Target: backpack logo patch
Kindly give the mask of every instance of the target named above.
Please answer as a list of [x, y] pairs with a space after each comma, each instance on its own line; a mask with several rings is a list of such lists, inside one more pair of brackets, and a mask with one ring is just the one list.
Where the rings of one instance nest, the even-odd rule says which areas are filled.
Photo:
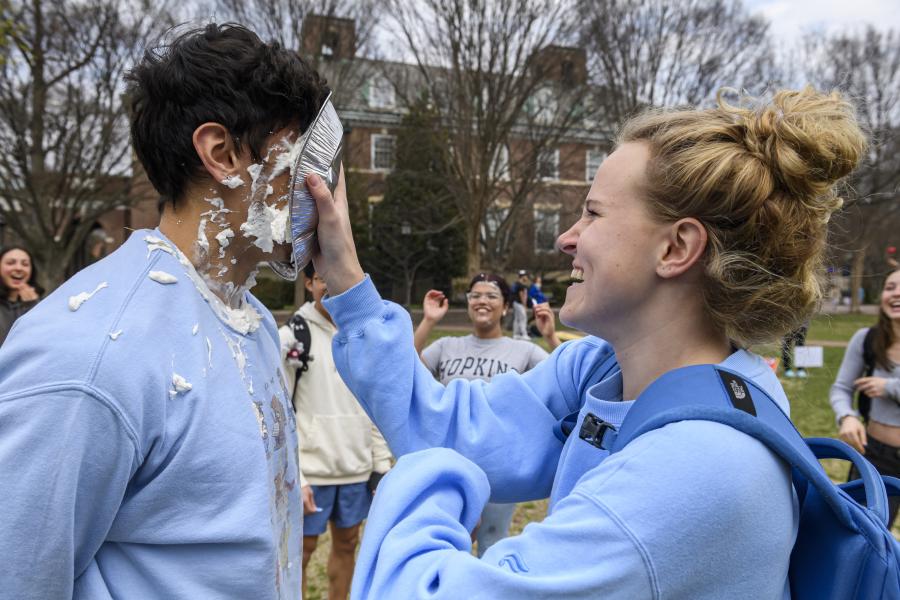
[[716, 370], [720, 377], [727, 395], [731, 403], [734, 407], [756, 417], [756, 410], [750, 392], [749, 388], [745, 381], [735, 374], [723, 370], [717, 369]]

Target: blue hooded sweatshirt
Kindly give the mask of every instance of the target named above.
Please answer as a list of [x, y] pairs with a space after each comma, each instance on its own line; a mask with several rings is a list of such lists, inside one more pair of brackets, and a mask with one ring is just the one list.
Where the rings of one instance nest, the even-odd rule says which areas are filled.
[[[352, 594], [353, 598], [617, 598], [633, 600], [644, 598], [789, 598], [788, 564], [798, 525], [797, 505], [787, 466], [757, 440], [719, 423], [691, 421], [676, 423], [645, 434], [613, 456], [572, 435], [563, 443], [553, 432], [559, 421], [577, 410], [576, 432], [588, 411], [618, 427], [633, 402], [622, 401], [622, 381], [618, 371], [601, 381], [597, 367], [614, 352], [606, 342], [594, 337], [564, 344], [531, 372], [496, 376], [491, 382], [456, 380], [445, 387], [436, 382], [415, 354], [410, 318], [402, 308], [380, 299], [369, 278], [324, 304], [340, 329], [332, 347], [339, 372], [381, 430], [399, 461], [378, 488], [359, 555]], [[480, 560], [471, 554], [470, 534], [486, 501], [518, 502], [551, 495], [548, 518], [491, 547]], [[774, 373], [758, 356], [739, 350], [721, 363], [764, 388], [787, 413], [788, 403]]]
[[0, 355], [0, 597], [22, 600], [141, 598], [191, 599], [230, 598], [299, 598], [301, 519], [295, 426], [281, 375], [278, 337], [271, 314], [248, 293], [246, 310], [230, 313], [191, 279], [197, 276], [190, 264], [158, 231], [136, 231], [118, 251], [77, 274], [17, 322]]

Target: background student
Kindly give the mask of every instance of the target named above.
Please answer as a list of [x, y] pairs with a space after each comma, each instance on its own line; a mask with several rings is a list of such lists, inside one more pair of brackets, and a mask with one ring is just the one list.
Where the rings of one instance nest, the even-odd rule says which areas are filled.
[[[830, 390], [830, 400], [839, 428], [839, 437], [858, 450], [884, 475], [900, 477], [900, 269], [886, 276], [882, 290], [877, 323], [870, 328], [863, 328], [856, 332], [849, 342], [836, 379]], [[900, 504], [900, 498], [892, 495], [889, 499], [891, 524], [895, 520]], [[852, 407], [855, 393], [863, 406]], [[850, 479], [858, 478], [856, 471], [851, 469]]]

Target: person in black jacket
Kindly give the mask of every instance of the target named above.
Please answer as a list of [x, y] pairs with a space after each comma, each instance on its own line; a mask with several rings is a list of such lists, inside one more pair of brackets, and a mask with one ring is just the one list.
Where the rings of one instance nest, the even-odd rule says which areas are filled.
[[36, 305], [43, 290], [36, 282], [37, 274], [30, 253], [22, 247], [16, 246], [10, 246], [0, 250], [0, 346], [4, 342], [16, 319]]

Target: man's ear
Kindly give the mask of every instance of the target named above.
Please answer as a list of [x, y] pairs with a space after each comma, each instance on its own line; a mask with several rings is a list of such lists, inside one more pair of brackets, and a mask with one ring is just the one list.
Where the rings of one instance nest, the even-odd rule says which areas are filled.
[[694, 218], [684, 218], [670, 225], [667, 231], [661, 256], [657, 264], [656, 270], [659, 277], [670, 278], [678, 276], [688, 271], [701, 260], [708, 242], [708, 235], [704, 225]]
[[232, 138], [227, 129], [219, 123], [208, 122], [196, 127], [192, 137], [193, 145], [200, 159], [208, 173], [215, 181], [220, 182], [232, 175], [238, 174], [241, 166], [239, 154]]
[[304, 277], [304, 285], [306, 290], [311, 294], [313, 290], [312, 291], [312, 287], [313, 279], [310, 277]]

